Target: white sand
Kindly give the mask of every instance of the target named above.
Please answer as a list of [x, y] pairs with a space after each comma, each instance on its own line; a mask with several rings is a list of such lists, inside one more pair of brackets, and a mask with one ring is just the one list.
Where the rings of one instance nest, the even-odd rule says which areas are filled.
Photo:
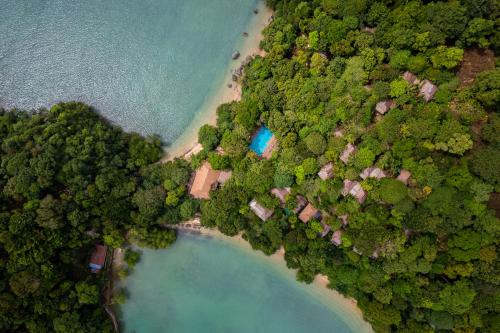
[[[259, 55], [264, 56], [265, 52], [258, 47], [262, 38], [262, 31], [268, 24], [273, 13], [272, 10], [265, 6], [264, 1], [258, 5], [259, 13], [253, 17], [249, 25], [248, 37], [242, 37], [243, 43], [239, 50], [241, 56], [236, 60], [231, 61], [229, 68], [227, 68], [224, 78], [215, 94], [211, 96], [196, 114], [192, 121], [181, 136], [167, 148], [166, 154], [161, 161], [163, 162], [171, 160], [177, 157], [189, 157], [193, 155], [193, 151], [199, 152], [198, 148], [197, 136], [199, 128], [205, 124], [216, 125], [216, 110], [219, 105], [233, 101], [239, 101], [241, 98], [241, 87], [237, 82], [233, 82], [231, 70], [239, 68], [244, 60], [249, 56]], [[229, 83], [233, 84], [231, 88], [227, 86]]]

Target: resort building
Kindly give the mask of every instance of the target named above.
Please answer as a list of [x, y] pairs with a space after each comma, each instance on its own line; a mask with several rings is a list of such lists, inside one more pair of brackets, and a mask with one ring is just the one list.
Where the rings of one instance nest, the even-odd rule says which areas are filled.
[[403, 75], [403, 79], [409, 83], [411, 85], [418, 84], [418, 80], [416, 75], [408, 71], [405, 71]]
[[297, 202], [297, 206], [293, 211], [293, 213], [297, 214], [301, 212], [308, 204], [307, 198], [306, 200], [303, 196], [299, 195], [297, 195], [296, 198]]
[[254, 199], [249, 203], [250, 208], [262, 221], [266, 221], [267, 220], [273, 215], [274, 211], [266, 208], [261, 205]]
[[340, 229], [339, 229], [335, 231], [332, 236], [331, 241], [334, 245], [338, 247], [339, 246], [342, 244], [342, 238], [343, 231]]
[[429, 102], [434, 96], [437, 91], [437, 87], [430, 81], [428, 80], [424, 80], [422, 83], [420, 90], [420, 94], [419, 95], [423, 96], [424, 100], [427, 102]]
[[344, 136], [344, 132], [343, 129], [339, 128], [340, 129], [336, 129], [333, 134], [334, 134], [334, 137], [338, 137], [339, 138]]
[[94, 251], [91, 256], [90, 260], [89, 265], [90, 268], [92, 273], [99, 273], [100, 271], [105, 265], [107, 253], [107, 247], [103, 245], [95, 245], [95, 247]]
[[331, 228], [329, 225], [323, 222], [321, 222], [322, 226], [323, 226], [323, 230], [322, 231], [319, 235], [323, 238], [324, 237], [330, 232]]
[[354, 144], [349, 143], [341, 154], [339, 158], [346, 164], [347, 164], [349, 159], [352, 154], [356, 152], [356, 146], [352, 145]]
[[282, 207], [285, 205], [287, 196], [291, 193], [291, 189], [289, 188], [274, 188], [271, 190], [271, 194], [273, 194], [279, 200]]
[[341, 220], [343, 226], [347, 226], [349, 224], [348, 215], [346, 214], [342, 215], [337, 217]]
[[371, 178], [381, 179], [386, 177], [386, 175], [384, 172], [384, 171], [377, 167], [370, 167], [365, 169], [364, 169], [360, 176], [362, 179]]
[[396, 104], [391, 100], [385, 100], [387, 101], [382, 101], [377, 103], [375, 109], [379, 114], [383, 115], [390, 110], [396, 107]]
[[355, 198], [356, 198], [359, 203], [362, 204], [366, 199], [367, 194], [366, 193], [359, 182], [355, 181], [348, 180], [344, 180], [344, 187], [341, 193], [342, 193], [343, 196], [351, 195]]
[[333, 163], [330, 162], [321, 168], [322, 169], [318, 172], [318, 176], [323, 180], [327, 180], [333, 177], [334, 176], [333, 169]]
[[261, 126], [253, 136], [250, 144], [249, 148], [253, 151], [260, 157], [268, 159], [271, 158], [273, 152], [277, 147], [277, 140], [273, 133], [265, 126]]
[[210, 192], [217, 183], [219, 179], [220, 172], [212, 169], [211, 165], [205, 160], [202, 165], [196, 172], [190, 188], [190, 193], [194, 198], [201, 199], [209, 199]]
[[219, 173], [219, 176], [217, 180], [218, 183], [222, 185], [223, 185], [230, 179], [232, 175], [232, 171], [228, 170], [224, 171], [220, 171]]
[[404, 170], [401, 170], [399, 176], [398, 174], [397, 180], [401, 181], [402, 182], [406, 185], [408, 185], [408, 181], [411, 176], [411, 175], [410, 171], [406, 170], [402, 169]]
[[321, 214], [313, 205], [309, 203], [302, 211], [299, 215], [299, 218], [302, 222], [307, 223], [313, 218], [320, 220], [321, 218]]

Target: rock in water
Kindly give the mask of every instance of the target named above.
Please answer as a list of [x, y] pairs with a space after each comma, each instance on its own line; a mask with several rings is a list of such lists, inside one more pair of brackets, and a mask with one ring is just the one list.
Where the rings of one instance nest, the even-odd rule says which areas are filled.
[[238, 51], [234, 51], [236, 52], [233, 52], [232, 57], [233, 60], [235, 60], [239, 58], [240, 57], [240, 53]]
[[253, 13], [254, 11], [254, 14], [258, 14], [259, 12], [259, 10], [258, 9], [254, 9]]
[[246, 37], [248, 37], [249, 34], [247, 32], [243, 32], [243, 36]]

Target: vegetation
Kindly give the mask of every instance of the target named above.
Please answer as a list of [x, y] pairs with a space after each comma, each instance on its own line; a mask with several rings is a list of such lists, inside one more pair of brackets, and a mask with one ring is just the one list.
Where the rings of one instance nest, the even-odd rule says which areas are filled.
[[[500, 45], [498, 6], [495, 0], [412, 1], [386, 0], [267, 0], [275, 12], [273, 21], [265, 30], [261, 45], [268, 55], [256, 58], [245, 67], [242, 101], [219, 106], [217, 127], [203, 126], [198, 137], [204, 149], [189, 162], [179, 159], [163, 164], [153, 164], [160, 156], [159, 141], [123, 132], [99, 119], [88, 107], [77, 103], [63, 104], [31, 114], [15, 111], [0, 113], [1, 162], [0, 167], [0, 305], [0, 330], [39, 332], [104, 332], [112, 329], [98, 305], [105, 275], [90, 275], [85, 264], [94, 244], [101, 241], [112, 247], [122, 246], [126, 240], [155, 248], [167, 246], [175, 240], [175, 234], [164, 226], [187, 220], [199, 212], [202, 224], [232, 236], [242, 232], [253, 247], [269, 255], [284, 245], [287, 266], [298, 270], [297, 279], [310, 283], [318, 272], [329, 276], [330, 286], [355, 299], [376, 332], [496, 332], [500, 324], [498, 250], [500, 222], [488, 203], [491, 194], [500, 191], [500, 151], [499, 130], [500, 68], [486, 68], [471, 82], [460, 81], [457, 73], [469, 49], [484, 48], [497, 52]], [[214, 169], [232, 169], [231, 179], [202, 202], [187, 195], [187, 185], [191, 172], [207, 159]], [[263, 123], [276, 135], [278, 146], [270, 160], [261, 159], [248, 149], [252, 132]], [[302, 195], [322, 212], [322, 219], [303, 223], [292, 212], [296, 205], [296, 195]], [[412, 71], [420, 81], [429, 80], [439, 88], [431, 101], [425, 103], [418, 86], [403, 79], [403, 71]], [[344, 179], [359, 181], [368, 198], [362, 203], [341, 193]], [[275, 209], [272, 218], [263, 223], [247, 206], [254, 197], [263, 207]], [[270, 192], [273, 187], [291, 187], [291, 192], [283, 206]], [[360, 172], [372, 166], [382, 169], [388, 177], [360, 179]], [[326, 163], [333, 163], [334, 178], [322, 181], [316, 174]], [[383, 115], [376, 115], [375, 104], [391, 99], [395, 106]], [[338, 158], [349, 142], [358, 148], [346, 164]], [[341, 246], [330, 243], [333, 230], [343, 229]], [[408, 184], [395, 179], [403, 169], [412, 172]], [[319, 236], [324, 223], [333, 229], [324, 237]], [[123, 303], [126, 294], [116, 294], [112, 303]], [[126, 259], [132, 267], [137, 256], [129, 252]]]
[[[167, 246], [175, 240], [175, 231], [159, 228], [167, 218], [168, 210], [163, 204], [167, 192], [162, 185], [164, 172], [175, 179], [169, 172], [169, 165], [163, 166], [152, 163], [158, 160], [162, 152], [158, 138], [145, 139], [136, 134], [128, 134], [100, 119], [94, 111], [80, 103], [57, 104], [49, 110], [40, 110], [29, 114], [16, 110], [8, 112], [0, 111], [0, 332], [112, 332], [112, 325], [99, 303], [107, 274], [91, 274], [88, 266], [89, 258], [95, 244], [103, 243], [111, 247], [119, 247], [125, 244], [127, 233], [133, 233], [141, 245], [154, 247]], [[138, 255], [127, 251], [126, 260], [132, 266], [138, 259]], [[110, 302], [123, 303], [124, 295], [118, 294]]]

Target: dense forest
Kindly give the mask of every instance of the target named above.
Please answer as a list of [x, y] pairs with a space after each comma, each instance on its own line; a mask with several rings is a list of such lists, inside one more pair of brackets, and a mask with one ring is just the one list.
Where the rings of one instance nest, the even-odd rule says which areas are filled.
[[[159, 226], [165, 192], [156, 177], [161, 166], [153, 163], [159, 159], [162, 153], [159, 140], [155, 138], [145, 139], [136, 134], [128, 134], [100, 119], [95, 111], [80, 103], [68, 103], [30, 113], [14, 110], [7, 112], [0, 109], [0, 332], [112, 332], [111, 322], [101, 306], [102, 294], [108, 274], [91, 274], [88, 264], [90, 255], [96, 244], [105, 244], [111, 248], [124, 246], [126, 236], [144, 246], [163, 247], [175, 241], [175, 232]], [[159, 197], [160, 205], [155, 204]]]
[[[261, 44], [267, 55], [253, 60], [245, 69], [242, 100], [218, 108], [217, 128], [204, 127], [200, 132], [200, 141], [206, 150], [192, 160], [193, 168], [206, 158], [215, 169], [233, 169], [232, 179], [200, 205], [201, 223], [233, 236], [241, 231], [254, 248], [270, 254], [284, 245], [288, 267], [298, 269], [298, 279], [309, 283], [318, 272], [327, 275], [333, 288], [356, 299], [366, 318], [377, 332], [422, 332], [443, 331], [466, 332], [498, 332], [500, 303], [498, 247], [500, 224], [494, 210], [499, 210], [500, 173], [499, 109], [500, 101], [500, 70], [496, 65], [495, 53], [500, 47], [498, 2], [492, 0], [432, 1], [403, 1], [337, 0], [289, 1], [270, 0], [268, 4], [275, 9], [274, 20], [264, 32], [265, 38]], [[277, 137], [278, 147], [270, 159], [260, 158], [248, 148], [253, 132], [264, 123]], [[322, 218], [303, 223], [291, 212], [296, 204], [296, 195], [302, 195], [321, 212]], [[361, 203], [351, 195], [343, 196], [344, 180], [358, 181], [367, 199]], [[248, 204], [253, 199], [275, 213], [265, 223], [250, 210]], [[284, 207], [269, 191], [275, 188], [292, 188]], [[382, 169], [386, 177], [361, 179], [360, 175], [367, 168]], [[437, 89], [431, 99], [419, 92], [426, 79]], [[322, 180], [316, 173], [330, 162], [333, 178]], [[339, 157], [350, 142], [356, 148], [345, 164]], [[341, 230], [340, 246], [332, 245], [331, 236], [335, 230]], [[412, 175], [403, 182], [396, 179], [403, 169]], [[387, 102], [385, 110], [378, 112], [378, 102]], [[321, 237], [326, 224], [331, 230], [327, 236]]]
[[[157, 249], [175, 242], [175, 233], [166, 227], [198, 216], [205, 227], [216, 227], [228, 236], [242, 233], [254, 248], [270, 255], [283, 246], [288, 267], [298, 270], [297, 279], [308, 283], [319, 273], [329, 276], [330, 286], [355, 299], [376, 332], [497, 332], [500, 325], [500, 274], [498, 257], [500, 194], [500, 72], [495, 55], [500, 47], [498, 4], [493, 0], [428, 1], [378, 0], [267, 0], [275, 12], [261, 45], [268, 55], [254, 58], [245, 68], [242, 100], [218, 107], [217, 127], [204, 125], [198, 135], [204, 150], [189, 161], [178, 159], [162, 164], [156, 163], [162, 154], [159, 140], [126, 133], [102, 120], [90, 107], [74, 102], [35, 112], [0, 111], [0, 332], [105, 332], [113, 329], [103, 310], [101, 295], [108, 275], [90, 273], [87, 263], [95, 243], [117, 248], [130, 241]], [[233, 170], [230, 180], [210, 193], [210, 200], [196, 200], [189, 195], [190, 176], [206, 159], [215, 170]], [[278, 141], [270, 159], [261, 158], [249, 149], [250, 140], [260, 125], [267, 125]], [[304, 224], [294, 212], [299, 194], [322, 213]], [[346, 180], [357, 182], [366, 200], [343, 194]], [[274, 214], [264, 222], [248, 206], [253, 199]], [[270, 191], [274, 188], [290, 190], [283, 204]], [[317, 173], [328, 164], [333, 177], [320, 178]], [[359, 177], [367, 170], [383, 172], [384, 177]], [[340, 157], [349, 143], [354, 148], [345, 163]], [[427, 81], [434, 88], [429, 99], [421, 90]], [[331, 243], [334, 231], [340, 231], [336, 244]], [[396, 178], [407, 172], [404, 182]]]

